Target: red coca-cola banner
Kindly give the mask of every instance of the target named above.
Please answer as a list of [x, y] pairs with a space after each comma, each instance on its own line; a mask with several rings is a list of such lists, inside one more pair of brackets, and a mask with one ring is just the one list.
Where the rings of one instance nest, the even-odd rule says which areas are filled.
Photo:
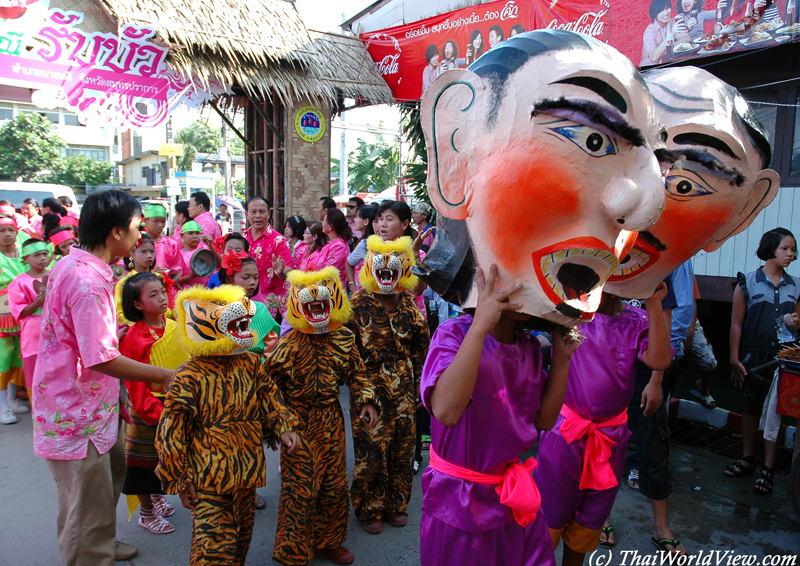
[[466, 67], [495, 45], [522, 31], [549, 28], [568, 30], [586, 34], [612, 45], [641, 67], [688, 59], [769, 47], [800, 38], [800, 24], [796, 24], [796, 0], [775, 0], [767, 7], [754, 8], [754, 0], [644, 0], [502, 0], [451, 12], [411, 24], [360, 35], [372, 58], [398, 101], [418, 100], [427, 86], [436, 76], [449, 69]]

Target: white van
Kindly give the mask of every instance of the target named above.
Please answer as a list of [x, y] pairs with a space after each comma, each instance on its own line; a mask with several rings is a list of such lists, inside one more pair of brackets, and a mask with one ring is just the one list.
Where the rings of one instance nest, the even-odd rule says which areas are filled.
[[20, 208], [25, 200], [29, 198], [34, 198], [41, 205], [44, 199], [50, 197], [57, 198], [61, 196], [67, 196], [73, 201], [73, 210], [79, 213], [79, 207], [74, 192], [70, 187], [62, 185], [45, 183], [24, 182], [0, 181], [0, 200], [7, 200], [16, 208]]

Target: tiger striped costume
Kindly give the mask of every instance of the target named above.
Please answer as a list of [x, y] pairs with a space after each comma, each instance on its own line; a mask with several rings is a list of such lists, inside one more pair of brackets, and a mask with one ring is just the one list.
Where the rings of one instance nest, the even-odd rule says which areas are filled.
[[[252, 534], [255, 488], [265, 485], [266, 469], [263, 441], [296, 429], [300, 421], [286, 408], [276, 384], [269, 378], [260, 355], [241, 351], [251, 347], [254, 339], [246, 327], [255, 310], [241, 288], [226, 285], [213, 290], [194, 288], [182, 291], [176, 299], [180, 343], [195, 357], [179, 366], [168, 389], [156, 438], [159, 461], [157, 472], [166, 493], [180, 493], [193, 484], [199, 500], [193, 511], [193, 532], [190, 565], [244, 565]], [[214, 351], [230, 355], [212, 355]]]
[[[344, 421], [339, 399], [339, 384], [343, 382], [349, 387], [353, 407], [359, 412], [365, 402], [375, 402], [375, 394], [366, 378], [353, 333], [344, 327], [328, 333], [312, 335], [294, 329], [284, 336], [267, 361], [268, 372], [283, 394], [289, 409], [299, 417], [301, 423], [299, 428], [300, 448], [294, 455], [288, 455], [284, 449], [281, 456], [281, 495], [273, 560], [289, 566], [308, 564], [314, 549], [336, 549], [346, 540], [349, 520], [349, 502]], [[358, 412], [353, 412], [353, 418], [357, 419]]]
[[394, 311], [387, 312], [372, 292], [362, 289], [351, 297], [353, 315], [347, 326], [355, 333], [358, 347], [367, 371], [366, 375], [374, 387], [381, 405], [380, 423], [372, 430], [360, 419], [351, 419], [355, 460], [351, 495], [354, 510], [361, 521], [380, 521], [388, 514], [405, 512], [411, 493], [415, 444], [415, 422], [416, 394], [430, 339], [428, 327], [409, 292], [399, 293], [399, 303]]

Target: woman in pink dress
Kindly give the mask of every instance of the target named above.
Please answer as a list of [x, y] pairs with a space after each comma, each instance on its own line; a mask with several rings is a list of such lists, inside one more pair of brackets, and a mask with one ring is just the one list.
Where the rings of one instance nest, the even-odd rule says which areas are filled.
[[347, 222], [343, 212], [337, 208], [328, 210], [325, 217], [322, 222], [322, 228], [323, 232], [328, 238], [328, 243], [322, 251], [323, 261], [323, 267], [331, 266], [335, 267], [339, 270], [342, 283], [344, 288], [347, 288], [348, 279], [345, 267], [348, 256], [350, 252], [349, 243], [352, 237], [352, 231]]

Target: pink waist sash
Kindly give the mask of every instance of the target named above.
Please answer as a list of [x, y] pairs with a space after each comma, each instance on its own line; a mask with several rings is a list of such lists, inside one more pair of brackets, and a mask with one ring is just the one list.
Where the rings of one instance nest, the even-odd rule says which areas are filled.
[[429, 451], [430, 459], [430, 465], [438, 472], [463, 480], [485, 485], [494, 485], [501, 503], [511, 509], [515, 520], [518, 524], [524, 527], [532, 523], [535, 519], [541, 504], [541, 496], [532, 476], [533, 471], [537, 465], [536, 460], [532, 457], [521, 463], [510, 464], [502, 475], [491, 475], [473, 471], [450, 463], [439, 457], [431, 446]]
[[560, 414], [564, 419], [559, 429], [565, 441], [571, 443], [580, 438], [586, 437], [583, 467], [579, 488], [601, 490], [609, 489], [617, 485], [618, 480], [608, 461], [611, 455], [611, 446], [617, 444], [606, 435], [602, 433], [599, 429], [627, 424], [627, 409], [614, 417], [597, 422], [584, 419], [564, 403]]

